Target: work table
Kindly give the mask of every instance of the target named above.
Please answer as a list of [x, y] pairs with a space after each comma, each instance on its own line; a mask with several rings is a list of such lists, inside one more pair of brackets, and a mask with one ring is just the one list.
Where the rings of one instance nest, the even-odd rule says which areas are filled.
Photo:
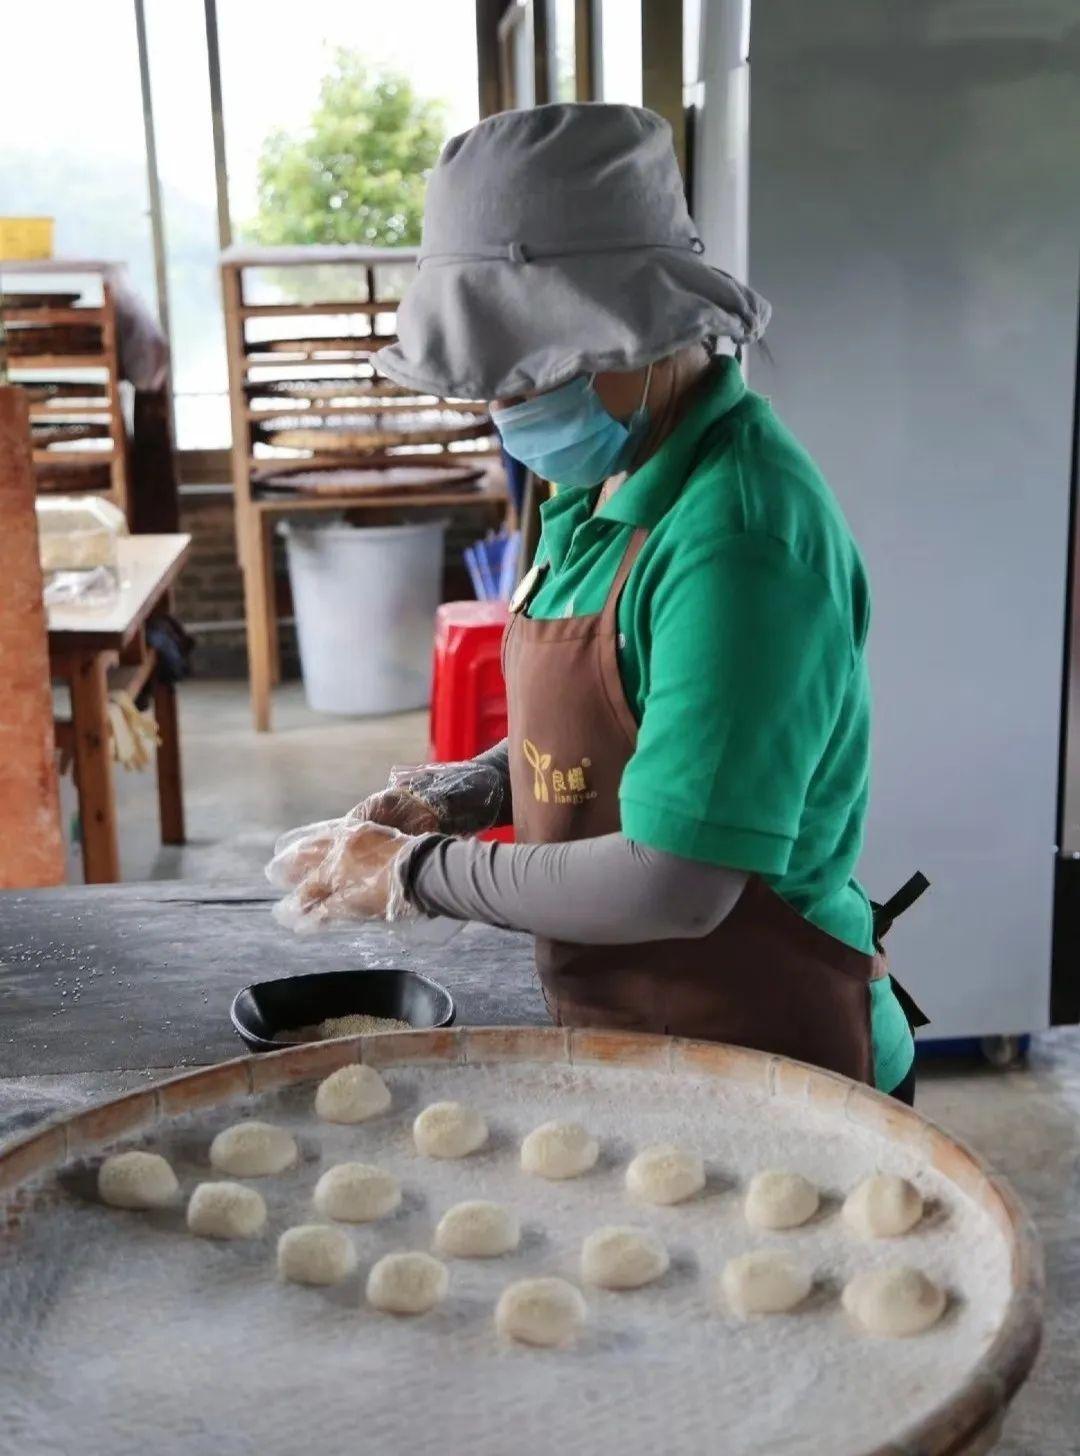
[[251, 982], [304, 972], [395, 965], [422, 971], [445, 985], [454, 997], [459, 1024], [543, 1024], [548, 1020], [535, 977], [529, 937], [469, 925], [443, 946], [418, 946], [393, 938], [385, 927], [365, 924], [300, 939], [277, 926], [270, 913], [275, 894], [264, 885], [214, 886], [176, 881], [0, 893], [0, 1141], [58, 1111], [101, 1099], [182, 1068], [222, 1061], [245, 1052], [228, 1019], [234, 993]]

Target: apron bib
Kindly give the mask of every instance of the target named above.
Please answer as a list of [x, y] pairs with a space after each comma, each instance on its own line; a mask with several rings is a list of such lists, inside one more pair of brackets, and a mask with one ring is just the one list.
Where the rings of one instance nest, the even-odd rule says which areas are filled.
[[[621, 1029], [723, 1041], [793, 1057], [872, 1084], [873, 1068], [869, 982], [886, 973], [884, 959], [857, 951], [809, 922], [757, 877], [752, 875], [731, 914], [706, 938], [596, 947], [537, 938], [537, 965], [548, 1009], [557, 1024]], [[544, 620], [526, 618], [521, 610], [537, 578], [519, 595], [503, 645], [509, 715], [508, 742], [516, 838], [520, 842], [567, 842], [621, 831], [618, 792], [623, 771], [634, 751], [638, 728], [622, 687], [617, 654], [617, 611], [620, 594], [648, 533], [634, 531], [601, 612], [587, 616]]]

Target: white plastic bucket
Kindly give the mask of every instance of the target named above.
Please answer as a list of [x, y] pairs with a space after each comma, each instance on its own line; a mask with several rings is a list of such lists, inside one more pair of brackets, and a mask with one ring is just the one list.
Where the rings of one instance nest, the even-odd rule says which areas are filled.
[[355, 527], [339, 521], [314, 523], [293, 520], [278, 527], [285, 536], [305, 693], [310, 707], [316, 711], [354, 715], [388, 714], [426, 706], [429, 700], [435, 612], [440, 601], [446, 521], [432, 521], [387, 527]]

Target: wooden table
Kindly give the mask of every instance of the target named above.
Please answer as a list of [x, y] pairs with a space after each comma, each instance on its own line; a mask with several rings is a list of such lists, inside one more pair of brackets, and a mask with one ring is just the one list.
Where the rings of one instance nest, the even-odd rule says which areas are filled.
[[174, 686], [155, 673], [156, 657], [145, 641], [145, 623], [164, 602], [189, 552], [191, 537], [186, 534], [123, 536], [118, 541], [120, 593], [108, 608], [51, 607], [48, 612], [48, 641], [51, 676], [70, 687], [71, 722], [57, 724], [57, 744], [73, 751], [81, 826], [85, 878], [88, 883], [114, 882], [120, 878], [119, 852], [108, 705], [109, 689], [123, 689], [135, 697], [150, 681], [160, 740], [157, 756], [158, 794], [163, 843], [184, 843], [181, 767]]
[[300, 938], [281, 929], [269, 913], [276, 894], [262, 881], [221, 886], [169, 881], [0, 893], [0, 1141], [46, 1115], [145, 1082], [148, 1072], [217, 1062], [245, 1051], [228, 1020], [231, 998], [247, 983], [291, 974], [384, 966], [407, 966], [437, 979], [453, 994], [459, 1024], [545, 1024], [548, 1019], [535, 974], [531, 937], [471, 925], [442, 947], [413, 948], [378, 924], [354, 924], [338, 932]]

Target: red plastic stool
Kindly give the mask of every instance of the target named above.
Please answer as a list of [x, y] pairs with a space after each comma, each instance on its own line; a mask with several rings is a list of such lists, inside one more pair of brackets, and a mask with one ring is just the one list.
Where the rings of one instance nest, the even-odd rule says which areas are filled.
[[[432, 763], [469, 759], [502, 739], [507, 733], [507, 701], [501, 665], [502, 640], [509, 614], [505, 602], [462, 601], [442, 604], [436, 611], [432, 693], [430, 715], [430, 750]], [[514, 838], [510, 827], [490, 831], [480, 837], [508, 842]]]

